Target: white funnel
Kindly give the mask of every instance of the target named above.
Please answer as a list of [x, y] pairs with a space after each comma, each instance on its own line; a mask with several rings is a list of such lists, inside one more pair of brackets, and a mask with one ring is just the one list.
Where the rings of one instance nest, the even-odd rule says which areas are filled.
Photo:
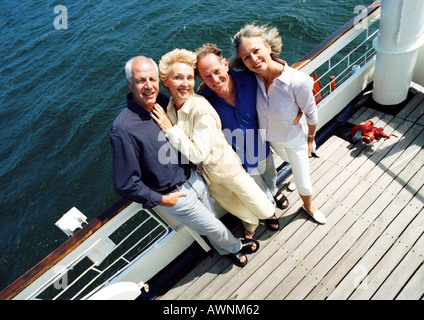
[[423, 44], [424, 18], [424, 0], [382, 0], [380, 25], [379, 34], [374, 42], [374, 46], [377, 52], [373, 94], [373, 99], [378, 103], [384, 105], [395, 105], [401, 103], [406, 99], [412, 78], [419, 49]]

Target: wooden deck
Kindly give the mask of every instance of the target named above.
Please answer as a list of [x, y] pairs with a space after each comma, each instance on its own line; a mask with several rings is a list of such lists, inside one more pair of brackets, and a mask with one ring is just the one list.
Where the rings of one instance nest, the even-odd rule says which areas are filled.
[[[250, 300], [273, 299], [423, 299], [424, 289], [424, 169], [424, 94], [419, 90], [414, 98], [395, 116], [363, 107], [348, 121], [356, 125], [370, 119], [387, 134], [393, 133], [397, 136], [385, 141], [381, 140], [372, 146], [366, 146], [361, 142], [352, 144], [336, 136], [332, 137], [316, 151], [319, 157], [311, 160], [311, 167], [314, 190], [314, 204], [324, 212], [328, 221], [326, 225], [317, 225], [301, 208], [301, 202], [297, 191], [285, 193], [290, 201], [290, 208], [278, 212], [281, 228], [279, 232], [271, 232], [262, 225], [258, 228], [256, 236], [261, 246], [258, 252], [248, 256], [249, 262], [244, 269], [234, 266], [229, 259], [216, 254], [203, 260], [195, 269], [191, 271], [160, 299], [243, 299]], [[240, 226], [233, 230], [237, 236], [241, 236], [242, 231]]]

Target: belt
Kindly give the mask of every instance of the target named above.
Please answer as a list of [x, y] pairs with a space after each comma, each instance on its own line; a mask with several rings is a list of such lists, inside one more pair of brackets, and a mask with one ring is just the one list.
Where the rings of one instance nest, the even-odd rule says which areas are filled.
[[190, 170], [187, 178], [183, 181], [179, 183], [172, 187], [170, 187], [162, 191], [158, 191], [159, 193], [163, 195], [176, 191], [178, 191], [178, 187], [182, 185], [188, 181], [190, 179], [191, 175], [191, 170]]

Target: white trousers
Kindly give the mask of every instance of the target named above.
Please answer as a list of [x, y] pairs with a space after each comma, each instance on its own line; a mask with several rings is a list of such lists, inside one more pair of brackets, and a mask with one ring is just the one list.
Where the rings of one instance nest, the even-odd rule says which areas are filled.
[[296, 186], [300, 195], [305, 196], [311, 196], [313, 192], [312, 184], [310, 176], [310, 169], [308, 151], [307, 136], [305, 132], [301, 131], [297, 137], [287, 142], [270, 142], [272, 149], [283, 159], [287, 159], [291, 166]]

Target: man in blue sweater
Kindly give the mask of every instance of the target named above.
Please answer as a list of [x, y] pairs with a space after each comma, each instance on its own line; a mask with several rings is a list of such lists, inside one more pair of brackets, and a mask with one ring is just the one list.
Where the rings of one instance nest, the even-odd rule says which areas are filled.
[[115, 120], [111, 129], [110, 138], [113, 150], [113, 179], [116, 192], [126, 198], [142, 204], [145, 210], [159, 205], [168, 214], [200, 234], [207, 236], [211, 243], [220, 254], [228, 254], [235, 264], [243, 266], [248, 262], [244, 253], [256, 251], [260, 244], [256, 241], [246, 241], [235, 238], [232, 234], [218, 218], [211, 203], [206, 184], [201, 176], [192, 168], [190, 163], [170, 145], [159, 127], [151, 117], [152, 108], [157, 102], [165, 109], [168, 103], [168, 98], [159, 91], [159, 81], [157, 65], [152, 59], [141, 56], [137, 56], [128, 61], [125, 67], [128, 85], [131, 90], [127, 97], [127, 106], [123, 109]]
[[[229, 68], [227, 60], [222, 57], [222, 51], [214, 44], [207, 43], [196, 50], [197, 58], [197, 71], [205, 85], [198, 92], [207, 99], [219, 114], [222, 124], [223, 131], [228, 141], [239, 156], [245, 169], [280, 210], [288, 207], [288, 200], [283, 194], [278, 192], [276, 184], [276, 170], [273, 158], [270, 151], [269, 145], [264, 139], [260, 132], [256, 109], [256, 94], [257, 82], [255, 76], [247, 71], [236, 71]], [[275, 217], [266, 221], [269, 228], [274, 230], [278, 228], [278, 221]]]

